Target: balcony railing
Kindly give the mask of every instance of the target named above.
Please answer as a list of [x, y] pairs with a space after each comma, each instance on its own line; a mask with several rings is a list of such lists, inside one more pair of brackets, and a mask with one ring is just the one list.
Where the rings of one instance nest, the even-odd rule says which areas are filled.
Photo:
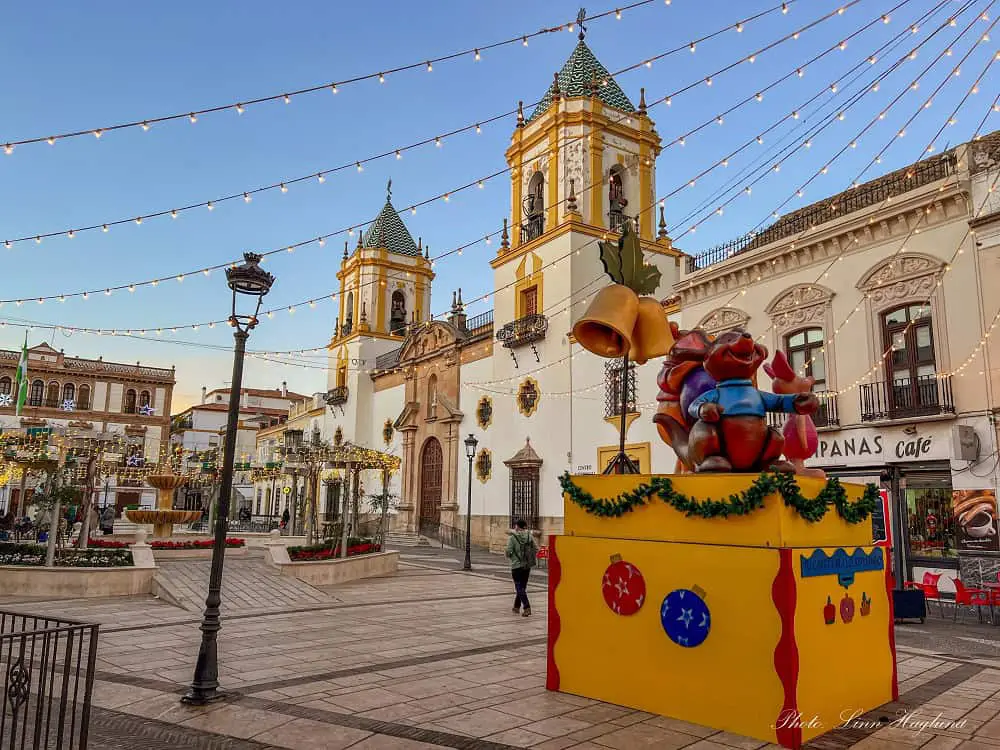
[[609, 213], [609, 221], [608, 225], [610, 230], [617, 233], [622, 233], [629, 225], [638, 227], [639, 223], [639, 216], [632, 217], [626, 214], [621, 209], [612, 209]]
[[491, 336], [494, 322], [494, 310], [489, 310], [485, 312], [467, 319], [465, 323], [465, 331], [471, 337], [485, 334]]
[[341, 405], [347, 402], [349, 394], [348, 386], [339, 386], [327, 392], [325, 400], [327, 404], [331, 406], [336, 406]]
[[900, 419], [955, 413], [951, 376], [930, 375], [916, 378], [900, 378], [890, 382], [880, 381], [860, 385], [859, 392], [861, 411], [861, 420], [865, 422]]
[[891, 197], [899, 195], [948, 176], [954, 173], [954, 159], [948, 156], [926, 160], [876, 179], [857, 188], [845, 191], [835, 196], [791, 213], [758, 232], [752, 232], [717, 246], [697, 255], [686, 257], [686, 272], [692, 273], [724, 261], [736, 255], [809, 230], [813, 227], [880, 203]]
[[546, 316], [539, 314], [531, 314], [506, 324], [497, 332], [496, 338], [505, 348], [514, 348], [531, 344], [543, 340], [546, 334], [548, 325]]
[[[840, 422], [839, 418], [836, 394], [829, 392], [815, 392], [819, 402], [819, 407], [815, 413], [811, 415], [813, 423], [817, 428], [834, 427], [839, 426]], [[789, 415], [777, 412], [768, 412], [767, 419], [769, 425], [781, 429]]]
[[539, 237], [544, 231], [544, 217], [541, 213], [533, 216], [529, 216], [521, 226], [521, 243], [525, 243]]

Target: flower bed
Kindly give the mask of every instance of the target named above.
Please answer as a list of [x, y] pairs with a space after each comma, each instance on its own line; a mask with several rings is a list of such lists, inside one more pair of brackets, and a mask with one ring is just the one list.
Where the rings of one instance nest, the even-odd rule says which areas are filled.
[[[151, 548], [162, 550], [195, 550], [212, 549], [215, 540], [209, 539], [179, 541], [163, 540], [153, 540], [148, 543]], [[127, 548], [130, 544], [121, 540], [91, 539], [88, 544], [93, 548], [116, 549]], [[245, 546], [245, 540], [241, 538], [226, 538], [226, 548], [241, 548]]]
[[[309, 546], [294, 546], [288, 547], [288, 554], [291, 562], [311, 562], [335, 559], [340, 558], [340, 548], [339, 544], [335, 547], [328, 543]], [[371, 539], [364, 539], [350, 538], [348, 542], [347, 553], [348, 557], [381, 551], [381, 546], [376, 544]]]
[[[128, 567], [133, 565], [132, 552], [127, 549], [100, 549], [92, 550], [64, 549], [57, 551], [54, 562], [56, 567], [77, 567], [82, 568], [93, 567], [97, 568]], [[12, 543], [0, 543], [0, 565], [8, 565], [34, 567], [44, 566], [46, 559], [46, 549], [45, 545]]]

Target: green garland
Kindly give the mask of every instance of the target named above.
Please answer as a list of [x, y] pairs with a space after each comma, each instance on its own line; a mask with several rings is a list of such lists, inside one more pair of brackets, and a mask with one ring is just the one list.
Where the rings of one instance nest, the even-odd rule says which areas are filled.
[[620, 517], [645, 504], [654, 496], [686, 515], [692, 517], [712, 518], [747, 515], [763, 507], [766, 496], [778, 493], [788, 507], [792, 508], [807, 522], [821, 521], [832, 504], [842, 519], [851, 524], [863, 522], [881, 503], [878, 487], [873, 484], [867, 484], [862, 498], [855, 502], [848, 501], [846, 491], [837, 478], [829, 478], [824, 487], [815, 498], [805, 498], [791, 473], [762, 473], [744, 492], [731, 494], [726, 500], [698, 500], [675, 491], [669, 476], [655, 476], [631, 491], [625, 492], [612, 499], [598, 500], [575, 484], [567, 472], [560, 477], [561, 488], [569, 499], [588, 513], [601, 517]]

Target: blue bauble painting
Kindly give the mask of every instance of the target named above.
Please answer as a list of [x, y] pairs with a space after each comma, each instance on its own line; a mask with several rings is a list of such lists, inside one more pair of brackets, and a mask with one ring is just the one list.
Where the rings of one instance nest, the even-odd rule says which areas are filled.
[[708, 606], [700, 596], [687, 589], [678, 589], [669, 593], [663, 600], [660, 613], [662, 626], [668, 637], [676, 644], [685, 647], [695, 647], [703, 643], [709, 634], [711, 622]]

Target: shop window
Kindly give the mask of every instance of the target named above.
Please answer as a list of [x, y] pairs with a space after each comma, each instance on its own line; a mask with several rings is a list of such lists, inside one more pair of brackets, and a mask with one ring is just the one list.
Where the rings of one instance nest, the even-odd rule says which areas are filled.
[[788, 335], [785, 339], [786, 354], [793, 370], [798, 374], [814, 378], [815, 382], [813, 390], [819, 392], [827, 390], [826, 385], [827, 378], [824, 347], [824, 334], [822, 328], [809, 328]]
[[927, 304], [914, 304], [900, 307], [883, 314], [883, 348], [887, 350], [886, 365], [890, 406], [894, 411], [917, 412], [924, 409], [936, 409], [939, 405], [931, 310]]
[[957, 557], [956, 525], [953, 513], [951, 484], [949, 476], [938, 479], [908, 480], [908, 485], [903, 491], [906, 505], [908, 546], [910, 559], [946, 559]]

